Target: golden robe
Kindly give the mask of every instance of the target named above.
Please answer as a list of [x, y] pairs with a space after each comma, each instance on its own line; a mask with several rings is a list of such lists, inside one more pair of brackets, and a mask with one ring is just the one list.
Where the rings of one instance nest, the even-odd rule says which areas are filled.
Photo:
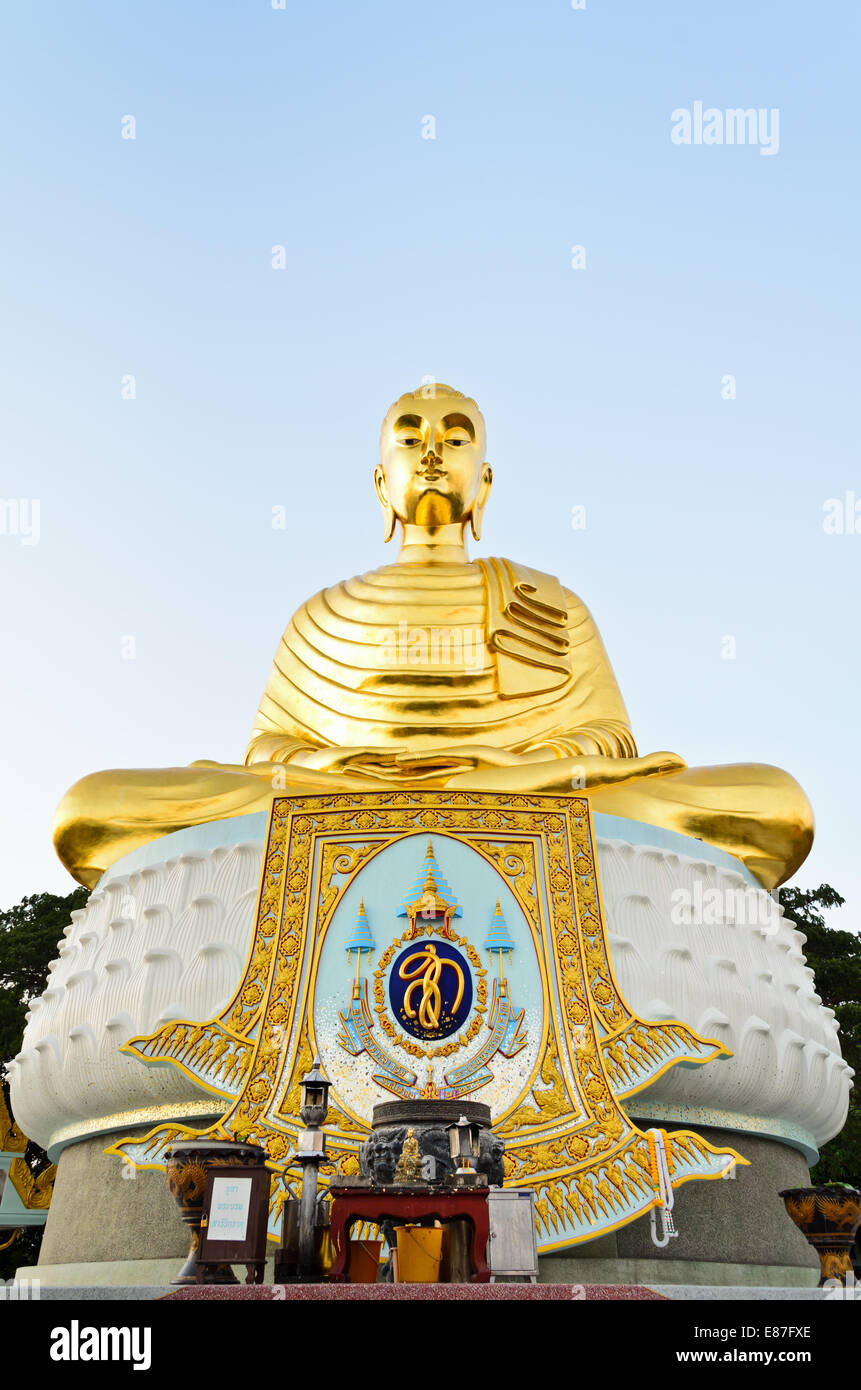
[[[99, 772], [77, 782], [58, 808], [53, 835], [58, 853], [77, 880], [92, 887], [108, 866], [139, 845], [187, 826], [268, 808], [274, 795], [433, 786], [517, 793], [578, 791], [583, 768], [593, 809], [679, 831], [721, 847], [741, 860], [769, 890], [794, 873], [809, 851], [813, 836], [813, 814], [799, 783], [778, 768], [751, 764], [689, 769], [669, 754], [639, 760], [628, 716], [598, 630], [586, 606], [554, 578], [502, 558], [469, 563], [395, 563], [323, 590], [298, 608], [281, 639], [242, 766], [200, 762], [184, 768]], [[498, 750], [504, 765], [457, 766], [451, 754], [477, 748]], [[302, 765], [323, 750], [345, 750], [346, 763], [334, 770]], [[350, 766], [350, 750], [380, 750], [383, 765], [373, 768], [361, 751]], [[438, 754], [439, 767], [410, 765], [409, 757]]]
[[[597, 628], [585, 604], [553, 578], [501, 559], [462, 564], [392, 564], [319, 592], [296, 612], [282, 638], [259, 708], [245, 762], [284, 761], [301, 747], [404, 747], [424, 752], [460, 744], [484, 744], [525, 755], [563, 756], [591, 752], [619, 758], [637, 755], [624, 703]], [[529, 585], [536, 592], [523, 596], [520, 591]]]

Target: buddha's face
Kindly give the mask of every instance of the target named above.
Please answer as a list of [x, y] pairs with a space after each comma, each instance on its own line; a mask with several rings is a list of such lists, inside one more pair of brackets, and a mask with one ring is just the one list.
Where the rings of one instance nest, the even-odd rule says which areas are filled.
[[481, 491], [489, 487], [490, 471], [484, 460], [485, 432], [483, 419], [473, 401], [441, 395], [434, 398], [410, 397], [401, 400], [386, 418], [381, 439], [381, 464], [374, 477], [382, 505], [389, 504], [400, 522], [432, 528], [468, 520]]

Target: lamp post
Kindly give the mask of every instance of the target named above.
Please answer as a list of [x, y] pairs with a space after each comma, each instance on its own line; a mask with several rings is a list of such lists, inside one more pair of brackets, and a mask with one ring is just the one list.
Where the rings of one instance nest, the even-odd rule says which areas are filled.
[[319, 1166], [326, 1156], [326, 1136], [320, 1127], [325, 1121], [328, 1109], [328, 1095], [330, 1084], [321, 1068], [319, 1059], [315, 1057], [311, 1070], [302, 1077], [300, 1115], [306, 1127], [297, 1137], [297, 1157], [302, 1169], [302, 1186], [299, 1219], [299, 1265], [298, 1276], [300, 1282], [317, 1282], [316, 1242], [315, 1238], [316, 1226], [318, 1175]]

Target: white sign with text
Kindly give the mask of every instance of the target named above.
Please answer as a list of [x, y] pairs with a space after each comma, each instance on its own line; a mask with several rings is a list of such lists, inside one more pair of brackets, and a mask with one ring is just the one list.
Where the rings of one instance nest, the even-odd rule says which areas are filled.
[[207, 1235], [210, 1241], [244, 1241], [246, 1237], [251, 1198], [252, 1178], [216, 1177], [213, 1181], [209, 1220]]

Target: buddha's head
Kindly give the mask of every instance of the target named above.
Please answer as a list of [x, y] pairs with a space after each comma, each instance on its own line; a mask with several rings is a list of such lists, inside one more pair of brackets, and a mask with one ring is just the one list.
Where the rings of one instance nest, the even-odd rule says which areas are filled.
[[392, 539], [396, 521], [430, 531], [453, 524], [470, 525], [476, 540], [480, 537], [482, 514], [491, 488], [492, 472], [484, 457], [486, 441], [485, 422], [476, 402], [450, 387], [437, 382], [401, 396], [388, 410], [381, 429], [380, 462], [374, 473], [375, 488], [385, 516], [385, 540]]

